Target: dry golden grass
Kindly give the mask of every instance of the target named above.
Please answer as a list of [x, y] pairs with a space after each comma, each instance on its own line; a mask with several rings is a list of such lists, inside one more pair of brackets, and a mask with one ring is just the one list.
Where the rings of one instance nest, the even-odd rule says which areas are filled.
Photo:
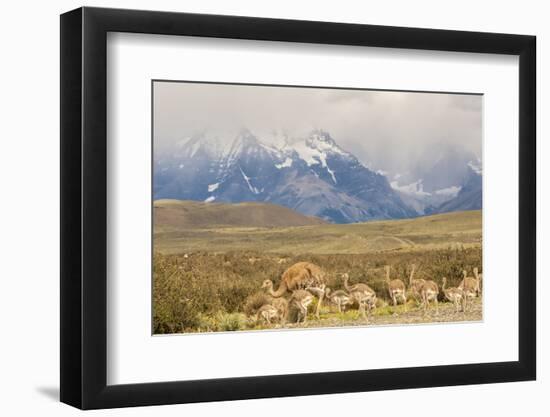
[[465, 211], [403, 220], [381, 221], [353, 224], [329, 224], [289, 227], [241, 227], [243, 226], [190, 228], [177, 230], [163, 226], [155, 226], [155, 250], [165, 254], [203, 251], [216, 252], [241, 251], [258, 251], [276, 254], [299, 253], [332, 254], [356, 254], [389, 251], [422, 251], [432, 249], [442, 249], [450, 247], [479, 247], [481, 242], [482, 218], [481, 211]]
[[[199, 227], [176, 229], [164, 226], [156, 228], [154, 244], [155, 250], [153, 269], [153, 320], [155, 333], [222, 331], [266, 328], [252, 320], [256, 310], [271, 299], [262, 293], [261, 283], [268, 278], [278, 286], [281, 274], [295, 262], [309, 261], [326, 270], [329, 288], [342, 289], [341, 273], [349, 272], [351, 283], [366, 282], [376, 291], [380, 301], [376, 315], [379, 322], [405, 323], [426, 321], [425, 317], [416, 317], [414, 311], [403, 315], [393, 316], [399, 309], [387, 308], [388, 296], [384, 276], [384, 265], [392, 265], [392, 278], [399, 278], [407, 284], [411, 265], [418, 264], [416, 278], [432, 279], [440, 284], [443, 276], [447, 277], [449, 287], [457, 286], [462, 278], [462, 271], [482, 267], [481, 230], [481, 210], [429, 216], [413, 219], [344, 225], [325, 224], [293, 227], [242, 227], [245, 217], [222, 205], [206, 207], [209, 211], [198, 215], [197, 205], [193, 210], [193, 216], [205, 216], [202, 221], [218, 216], [219, 223], [232, 223], [232, 227]], [[341, 316], [325, 307], [322, 320], [311, 320], [308, 326], [325, 325], [333, 326], [354, 324], [349, 319], [357, 314], [356, 309]], [[447, 320], [464, 320], [481, 319], [481, 305], [478, 312], [455, 317], [450, 310]], [[188, 204], [165, 202], [163, 206], [178, 205], [178, 210], [190, 208]]]
[[[308, 261], [317, 264], [327, 272], [328, 286], [334, 289], [342, 288], [341, 273], [349, 272], [351, 283], [360, 282], [368, 283], [377, 293], [383, 306], [389, 302], [384, 276], [384, 264], [392, 265], [392, 276], [407, 282], [411, 264], [416, 263], [418, 267], [415, 277], [434, 280], [440, 284], [443, 276], [448, 277], [448, 286], [456, 286], [460, 282], [463, 270], [481, 266], [481, 247], [473, 248], [455, 248], [408, 252], [394, 252], [362, 254], [305, 255], [277, 254], [254, 252], [232, 252], [220, 254], [204, 252], [198, 252], [187, 255], [164, 255], [157, 252], [154, 256], [153, 299], [154, 333], [169, 333], [252, 329], [261, 328], [245, 317], [253, 315], [256, 309], [269, 298], [258, 294], [262, 283], [266, 279], [272, 279], [277, 287], [281, 275], [288, 266], [300, 261]], [[380, 314], [393, 312], [392, 308], [379, 310]], [[394, 321], [399, 324], [399, 316]]]

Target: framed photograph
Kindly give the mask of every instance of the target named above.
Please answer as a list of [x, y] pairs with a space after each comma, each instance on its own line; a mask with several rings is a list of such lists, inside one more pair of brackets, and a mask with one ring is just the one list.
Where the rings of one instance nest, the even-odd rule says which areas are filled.
[[61, 402], [88, 409], [534, 380], [536, 376], [536, 244], [535, 37], [531, 36], [227, 16], [93, 8], [82, 8], [61, 15]]

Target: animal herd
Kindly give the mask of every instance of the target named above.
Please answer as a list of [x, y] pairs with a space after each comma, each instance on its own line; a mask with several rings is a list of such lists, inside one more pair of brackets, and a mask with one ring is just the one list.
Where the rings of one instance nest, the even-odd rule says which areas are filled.
[[[264, 280], [262, 287], [272, 297], [272, 301], [259, 307], [256, 314], [256, 320], [270, 324], [275, 322], [286, 323], [291, 311], [295, 312], [294, 316], [297, 323], [303, 323], [307, 322], [308, 308], [317, 297], [317, 303], [314, 315], [319, 318], [322, 305], [324, 301], [335, 305], [340, 313], [353, 306], [358, 306], [359, 313], [367, 322], [377, 303], [377, 294], [370, 286], [361, 282], [350, 285], [348, 272], [340, 275], [343, 284], [341, 289], [332, 289], [326, 286], [326, 275], [322, 268], [310, 262], [299, 262], [288, 268], [283, 274], [278, 288], [274, 290], [274, 283], [270, 280]], [[463, 270], [463, 279], [457, 287], [447, 287], [447, 278], [443, 276], [441, 289], [436, 281], [415, 278], [416, 265], [411, 265], [408, 286], [400, 279], [391, 277], [391, 266], [385, 266], [385, 282], [389, 297], [394, 307], [401, 303], [406, 305], [408, 297], [413, 297], [426, 314], [431, 303], [435, 306], [436, 316], [439, 312], [438, 299], [441, 291], [446, 300], [454, 304], [457, 313], [461, 311], [466, 312], [469, 304], [481, 294], [481, 283], [482, 275], [478, 272], [478, 268], [473, 268], [474, 277], [468, 276], [467, 270]]]

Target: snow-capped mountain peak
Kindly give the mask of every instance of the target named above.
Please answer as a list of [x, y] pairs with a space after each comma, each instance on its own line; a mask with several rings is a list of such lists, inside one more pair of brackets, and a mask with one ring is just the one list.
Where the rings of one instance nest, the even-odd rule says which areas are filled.
[[315, 215], [334, 222], [345, 223], [376, 219], [399, 218], [414, 216], [415, 212], [404, 204], [396, 192], [392, 189], [384, 176], [376, 174], [362, 164], [351, 154], [343, 150], [327, 132], [315, 129], [307, 137], [291, 139], [287, 136], [277, 142], [265, 137], [263, 141], [246, 128], [233, 135], [224, 137], [206, 132], [202, 132], [178, 143], [176, 147], [155, 154], [154, 199], [167, 198], [225, 202], [262, 201], [283, 205], [307, 215]]

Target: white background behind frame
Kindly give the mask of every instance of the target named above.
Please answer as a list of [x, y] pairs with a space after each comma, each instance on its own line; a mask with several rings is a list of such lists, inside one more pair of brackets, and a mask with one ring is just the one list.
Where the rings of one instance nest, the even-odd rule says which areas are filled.
[[[1, 392], [9, 392], [0, 405], [0, 413], [7, 415], [36, 414], [62, 416], [82, 416], [81, 412], [58, 402], [59, 388], [59, 203], [59, 103], [59, 14], [82, 5], [80, 0], [61, 0], [54, 2], [31, 0], [27, 2], [11, 2], [4, 5], [5, 16], [25, 16], [28, 30], [21, 30], [21, 19], [5, 19], [1, 29], [5, 61], [18, 64], [0, 66], [0, 73], [5, 80], [3, 102], [8, 103], [8, 115], [3, 120], [4, 145], [0, 167], [4, 195], [17, 204], [1, 204], [3, 278], [4, 294], [10, 294], [0, 305], [4, 337], [0, 359], [3, 375], [0, 384]], [[541, 139], [550, 136], [548, 117], [550, 86], [547, 75], [550, 65], [550, 26], [547, 21], [548, 4], [537, 0], [514, 2], [466, 0], [450, 4], [435, 0], [377, 2], [296, 0], [231, 0], [189, 0], [184, 3], [178, 0], [87, 0], [89, 6], [117, 7], [220, 14], [227, 14], [476, 31], [537, 35], [537, 193], [538, 277], [550, 276], [550, 263], [543, 261], [550, 248], [550, 217], [540, 215], [550, 211], [550, 164], [541, 163], [550, 159], [550, 145]], [[550, 361], [544, 353], [550, 349], [550, 326], [542, 319], [550, 316], [550, 305], [542, 295], [550, 293], [550, 280], [540, 279], [538, 283], [537, 325], [538, 371], [537, 381], [313, 396], [104, 410], [93, 412], [94, 416], [180, 416], [184, 414], [196, 416], [276, 417], [313, 412], [317, 417], [334, 416], [344, 410], [368, 410], [374, 415], [391, 413], [390, 404], [405, 404], [407, 414], [413, 417], [439, 416], [444, 408], [447, 417], [464, 417], [464, 408], [448, 408], [458, 398], [468, 398], [479, 414], [508, 415], [540, 414], [547, 405], [547, 393], [550, 389]], [[42, 249], [31, 254], [27, 250], [31, 233], [33, 246]], [[32, 87], [32, 101], [21, 89], [22, 85]], [[37, 109], [29, 124], [29, 109]], [[23, 154], [28, 170], [21, 171]], [[31, 331], [20, 323], [33, 323]], [[12, 180], [14, 172], [18, 172], [17, 182]], [[19, 320], [12, 319], [14, 310]], [[22, 224], [28, 232], [22, 234]], [[38, 214], [36, 201], [41, 204]]]
[[[513, 56], [403, 50], [235, 40], [229, 40], [116, 33], [108, 37], [108, 384], [115, 384], [246, 376], [517, 360], [517, 278], [518, 124], [518, 59]], [[164, 79], [409, 90], [484, 93], [484, 147], [483, 151], [484, 199], [484, 321], [479, 323], [290, 331], [151, 336], [151, 240], [150, 183], [151, 139], [151, 79]], [[284, 361], [276, 361], [291, 346], [301, 346], [308, 351], [306, 362], [301, 355], [287, 355]], [[338, 355], [338, 361], [328, 360], [324, 350], [308, 349], [317, 345], [329, 352], [340, 352], [345, 345], [345, 355]], [[508, 234], [507, 239], [498, 238], [504, 229]], [[410, 355], [402, 354], [405, 345]]]

